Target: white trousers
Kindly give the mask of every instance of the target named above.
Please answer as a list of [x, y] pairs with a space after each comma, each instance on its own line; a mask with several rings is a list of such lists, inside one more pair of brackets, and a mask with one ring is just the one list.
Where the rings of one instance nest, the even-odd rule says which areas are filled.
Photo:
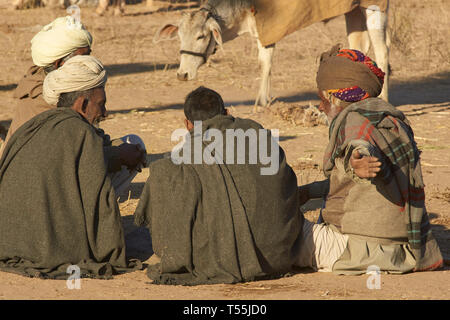
[[316, 271], [327, 272], [331, 272], [334, 264], [340, 257], [347, 246], [348, 236], [333, 230], [323, 223], [317, 224], [313, 223], [306, 219], [305, 219], [303, 227], [303, 233], [300, 248], [300, 255], [295, 265], [298, 267], [308, 267], [312, 268]]

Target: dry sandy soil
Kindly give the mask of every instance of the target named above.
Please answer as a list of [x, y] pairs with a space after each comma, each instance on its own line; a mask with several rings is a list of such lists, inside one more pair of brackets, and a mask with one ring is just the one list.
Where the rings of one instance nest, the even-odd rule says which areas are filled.
[[[172, 130], [182, 127], [183, 114], [182, 105], [185, 95], [202, 84], [220, 92], [235, 116], [252, 118], [269, 128], [280, 129], [281, 144], [285, 151], [289, 162], [295, 168], [299, 185], [321, 179], [321, 158], [327, 142], [327, 126], [307, 126], [293, 116], [310, 103], [316, 104], [315, 73], [317, 69], [317, 56], [337, 42], [346, 43], [344, 18], [340, 17], [326, 24], [318, 23], [292, 34], [279, 42], [274, 58], [273, 79], [273, 94], [277, 99], [270, 111], [252, 115], [251, 110], [258, 86], [258, 70], [256, 42], [246, 35], [224, 45], [224, 51], [216, 54], [207, 65], [200, 69], [198, 80], [190, 82], [178, 82], [175, 75], [179, 59], [179, 44], [177, 40], [154, 44], [151, 39], [161, 25], [178, 20], [182, 11], [191, 10], [184, 4], [169, 9], [164, 2], [155, 2], [159, 7], [149, 9], [143, 4], [127, 5], [125, 17], [113, 17], [111, 10], [105, 17], [96, 17], [93, 8], [82, 8], [82, 19], [94, 37], [93, 52], [106, 66], [109, 73], [107, 88], [109, 116], [101, 125], [113, 138], [134, 132], [143, 138], [152, 157], [170, 150], [173, 144], [170, 140]], [[391, 62], [392, 69], [391, 102], [406, 114], [411, 122], [422, 154], [422, 163], [427, 195], [426, 204], [430, 215], [434, 233], [446, 258], [450, 258], [450, 145], [447, 139], [450, 129], [450, 7], [442, 0], [414, 0], [406, 2], [391, 0], [390, 29], [392, 39]], [[189, 287], [151, 285], [144, 271], [117, 276], [112, 280], [82, 280], [82, 290], [68, 290], [64, 281], [32, 279], [0, 272], [0, 299], [450, 299], [450, 267], [439, 271], [402, 275], [381, 275], [381, 290], [369, 290], [366, 286], [367, 276], [338, 276], [330, 274], [305, 272], [287, 278], [232, 285], [220, 285]], [[0, 10], [0, 124], [8, 128], [14, 108], [13, 91], [17, 82], [26, 71], [31, 62], [29, 41], [40, 28], [55, 18], [64, 14], [64, 10], [40, 8], [20, 11]], [[151, 256], [151, 243], [148, 231], [133, 226], [132, 216], [148, 173], [148, 168], [138, 175], [129, 192], [121, 196], [120, 203], [129, 255], [146, 260]], [[317, 203], [309, 202], [304, 209], [307, 219], [314, 220], [318, 217]], [[290, 112], [276, 112], [288, 108]]]

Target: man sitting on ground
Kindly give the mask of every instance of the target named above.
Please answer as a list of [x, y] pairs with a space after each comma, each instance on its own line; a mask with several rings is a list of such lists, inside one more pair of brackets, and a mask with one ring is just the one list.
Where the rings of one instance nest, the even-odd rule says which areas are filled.
[[382, 89], [384, 74], [370, 58], [355, 50], [340, 50], [337, 46], [323, 54], [317, 76], [317, 83], [321, 100], [320, 109], [327, 114], [330, 124], [330, 140], [324, 155], [324, 173], [330, 179], [325, 183], [317, 183], [300, 187], [301, 203], [310, 198], [325, 196], [324, 190], [330, 188], [321, 215], [324, 223], [314, 224], [305, 220], [300, 258], [296, 265], [343, 274], [364, 274], [370, 266], [389, 273], [401, 273], [436, 269], [442, 265], [443, 259], [436, 241], [433, 237], [425, 204], [424, 188], [418, 151], [410, 125], [404, 114], [388, 103], [377, 97]]
[[93, 40], [91, 35], [80, 22], [76, 22], [74, 18], [70, 16], [58, 18], [49, 24], [43, 27], [41, 31], [36, 34], [31, 41], [31, 56], [34, 64], [29, 68], [26, 74], [19, 82], [17, 87], [14, 92], [14, 97], [18, 99], [18, 103], [14, 112], [12, 120], [5, 142], [0, 150], [1, 157], [2, 151], [12, 135], [20, 126], [33, 117], [40, 113], [56, 107], [48, 104], [42, 97], [42, 86], [46, 75], [50, 72], [59, 68], [70, 58], [77, 55], [90, 55]]
[[[15, 91], [15, 97], [19, 100], [5, 140], [0, 149], [0, 155], [11, 137], [18, 128], [33, 117], [43, 112], [57, 107], [59, 96], [59, 91], [50, 98], [44, 99], [42, 92], [45, 76], [63, 66], [68, 59], [80, 55], [90, 55], [93, 38], [82, 24], [70, 16], [58, 18], [43, 28], [31, 41], [31, 53], [34, 64], [19, 83]], [[127, 171], [126, 164], [136, 158], [136, 145], [145, 150], [145, 146], [140, 138], [134, 135], [130, 135], [116, 140], [109, 141], [109, 136], [105, 135], [104, 153], [108, 163], [108, 171], [112, 177], [117, 196], [127, 189], [132, 180], [140, 169]], [[68, 93], [62, 95], [59, 103], [64, 103], [68, 106], [72, 105], [76, 93]], [[51, 85], [59, 86], [59, 79], [55, 77], [57, 73], [53, 75], [53, 81], [47, 81], [48, 91], [52, 90]], [[99, 129], [99, 134], [104, 135], [103, 130]], [[67, 90], [72, 87], [68, 86], [61, 88]]]
[[[298, 214], [298, 192], [296, 175], [288, 165], [283, 151], [268, 131], [252, 120], [235, 118], [228, 114], [219, 94], [207, 88], [201, 87], [188, 95], [184, 104], [185, 124], [188, 131], [183, 148], [183, 162], [175, 156], [178, 152], [172, 151], [172, 159], [163, 159], [150, 164], [150, 173], [135, 213], [136, 225], [149, 227], [154, 252], [161, 259], [159, 264], [148, 267], [148, 276], [158, 284], [175, 284], [190, 285], [224, 283], [232, 283], [282, 275], [290, 271], [297, 256], [299, 235], [302, 229], [303, 217]], [[278, 170], [266, 171], [268, 161], [252, 159], [258, 146], [263, 149], [270, 145], [270, 156]], [[242, 148], [225, 138], [234, 133], [246, 144]], [[214, 138], [214, 142], [208, 145], [203, 142]]]
[[[57, 100], [58, 107], [39, 114], [22, 125], [11, 137], [0, 160], [0, 270], [36, 277], [67, 279], [69, 265], [76, 265], [80, 270], [80, 277], [110, 278], [115, 273], [130, 271], [140, 266], [126, 260], [125, 243], [119, 210], [104, 154], [104, 136], [100, 136], [94, 127], [105, 115], [105, 94], [106, 72], [98, 60], [90, 56], [77, 56], [70, 59], [60, 68], [50, 73], [44, 81], [43, 94], [47, 101]], [[127, 165], [132, 168], [140, 165], [142, 153], [133, 145], [137, 156], [130, 159]]]

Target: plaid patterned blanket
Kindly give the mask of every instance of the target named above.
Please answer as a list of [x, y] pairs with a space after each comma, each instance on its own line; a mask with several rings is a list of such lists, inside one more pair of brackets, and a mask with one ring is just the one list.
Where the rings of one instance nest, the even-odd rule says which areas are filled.
[[409, 244], [416, 260], [416, 271], [435, 269], [442, 265], [443, 259], [435, 239], [432, 234], [427, 212], [425, 206], [425, 196], [420, 161], [420, 153], [414, 140], [413, 132], [404, 114], [391, 105], [378, 98], [370, 98], [352, 104], [343, 110], [332, 122], [329, 133], [330, 139], [324, 157], [324, 172], [326, 176], [330, 176], [336, 158], [342, 156], [348, 144], [353, 140], [362, 139], [368, 142], [378, 149], [383, 156], [384, 168], [380, 176], [386, 184], [394, 187], [388, 193], [400, 195], [401, 202], [396, 204], [404, 215], [407, 227]]

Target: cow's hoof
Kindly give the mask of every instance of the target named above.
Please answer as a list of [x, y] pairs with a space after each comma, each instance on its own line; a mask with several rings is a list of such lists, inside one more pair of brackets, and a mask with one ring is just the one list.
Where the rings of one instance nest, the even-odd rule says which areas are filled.
[[265, 108], [265, 107], [258, 106], [254, 106], [252, 112], [253, 113], [255, 114], [264, 112]]
[[106, 10], [106, 9], [97, 8], [96, 11], [95, 11], [98, 16], [103, 16], [105, 14]]
[[255, 102], [255, 106], [265, 107], [269, 107], [273, 102], [276, 99], [272, 97], [266, 97], [264, 98], [258, 98]]
[[122, 9], [118, 9], [117, 7], [114, 11], [114, 16], [123, 16], [124, 14], [124, 10]]

